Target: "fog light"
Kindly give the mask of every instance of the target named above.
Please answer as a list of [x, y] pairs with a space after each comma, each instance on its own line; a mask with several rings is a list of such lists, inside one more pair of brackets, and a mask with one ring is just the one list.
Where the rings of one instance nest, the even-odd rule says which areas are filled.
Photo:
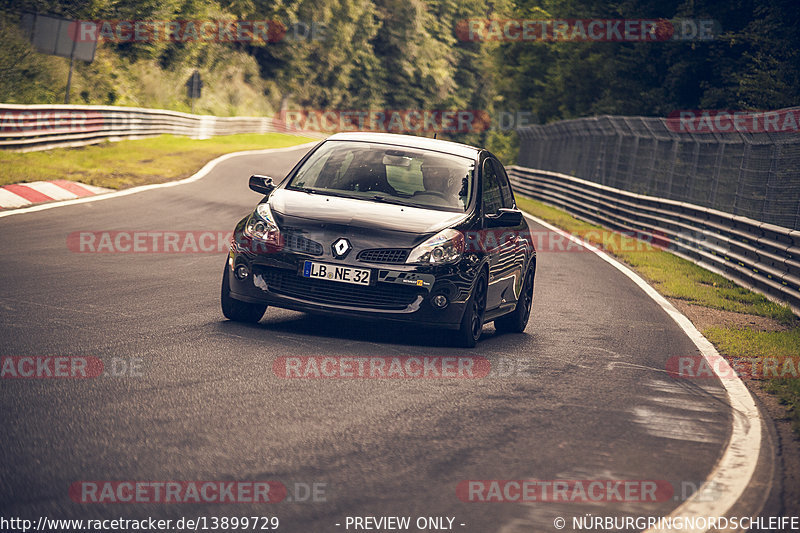
[[441, 294], [438, 294], [432, 298], [432, 302], [435, 307], [439, 309], [444, 309], [448, 305], [448, 301], [447, 297]]
[[249, 273], [247, 266], [243, 265], [239, 265], [235, 270], [235, 276], [239, 281], [244, 280], [248, 277]]

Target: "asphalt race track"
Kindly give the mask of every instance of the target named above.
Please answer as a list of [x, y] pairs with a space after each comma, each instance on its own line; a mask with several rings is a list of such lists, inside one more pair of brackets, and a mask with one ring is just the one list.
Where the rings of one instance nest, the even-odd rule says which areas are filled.
[[[67, 242], [71, 233], [85, 231], [229, 231], [260, 199], [246, 185], [251, 172], [283, 177], [304, 151], [298, 150], [247, 156], [225, 160], [201, 181], [110, 199], [0, 218], [0, 356], [92, 356], [120, 374], [92, 379], [1, 379], [0, 396], [3, 418], [0, 442], [0, 504], [5, 516], [64, 518], [278, 516], [283, 532], [344, 532], [347, 516], [455, 517], [453, 529], [468, 532], [554, 531], [553, 520], [580, 515], [664, 516], [708, 476], [728, 442], [732, 417], [717, 379], [672, 379], [665, 370], [670, 357], [699, 354], [694, 345], [662, 309], [626, 277], [592, 253], [539, 253], [532, 318], [524, 335], [497, 335], [489, 324], [476, 350], [453, 349], [439, 332], [316, 317], [272, 308], [254, 327], [224, 320], [219, 307], [219, 287], [226, 253], [78, 253]], [[70, 485], [81, 480], [138, 481], [172, 480], [279, 481], [289, 488], [289, 498], [279, 503], [236, 504], [76, 503], [69, 496]], [[309, 356], [481, 356], [489, 360], [494, 372], [482, 379], [283, 379], [272, 371], [276, 357]], [[553, 480], [655, 480], [671, 484], [675, 492], [658, 502], [463, 502], [455, 490], [463, 480]], [[317, 498], [305, 498], [304, 488], [317, 484]]]

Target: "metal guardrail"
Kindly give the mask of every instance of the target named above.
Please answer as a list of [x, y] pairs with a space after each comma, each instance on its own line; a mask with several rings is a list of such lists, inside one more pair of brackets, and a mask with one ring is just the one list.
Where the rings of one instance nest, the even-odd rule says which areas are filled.
[[675, 254], [746, 287], [789, 305], [796, 314], [800, 314], [800, 231], [762, 222], [689, 203], [638, 194], [607, 186], [559, 173], [512, 166], [507, 169], [516, 192], [564, 209], [580, 219], [615, 230], [631, 232], [657, 244], [662, 244]]
[[130, 107], [65, 105], [24, 105], [0, 104], [0, 148], [18, 151], [30, 151], [90, 144], [111, 140], [141, 138], [165, 134], [183, 135], [201, 139], [213, 136], [246, 133], [288, 132], [284, 122], [268, 117], [218, 117], [206, 115], [196, 115], [173, 111]]

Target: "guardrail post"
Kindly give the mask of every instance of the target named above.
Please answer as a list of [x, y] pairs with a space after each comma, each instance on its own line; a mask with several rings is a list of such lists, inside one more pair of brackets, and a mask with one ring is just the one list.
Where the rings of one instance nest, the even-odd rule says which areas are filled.
[[216, 125], [216, 117], [207, 115], [199, 116], [196, 132], [194, 138], [200, 140], [209, 139], [212, 135], [216, 133], [215, 127]]

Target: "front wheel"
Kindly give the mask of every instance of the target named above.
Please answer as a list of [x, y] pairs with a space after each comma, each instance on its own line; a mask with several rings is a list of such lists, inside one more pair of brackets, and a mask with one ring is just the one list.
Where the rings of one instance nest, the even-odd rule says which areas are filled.
[[267, 306], [262, 304], [254, 304], [237, 300], [231, 297], [230, 292], [229, 274], [226, 260], [226, 265], [224, 270], [221, 291], [221, 304], [223, 315], [230, 320], [239, 322], [252, 323], [258, 323], [263, 316], [266, 310]]
[[512, 312], [495, 320], [494, 324], [497, 331], [503, 333], [523, 333], [528, 322], [532, 307], [534, 280], [534, 271], [531, 267], [526, 274], [520, 296], [514, 309]]
[[487, 300], [487, 280], [485, 271], [481, 271], [476, 281], [471, 295], [467, 302], [466, 308], [457, 335], [457, 345], [467, 348], [471, 348], [475, 347], [481, 335], [483, 327]]

